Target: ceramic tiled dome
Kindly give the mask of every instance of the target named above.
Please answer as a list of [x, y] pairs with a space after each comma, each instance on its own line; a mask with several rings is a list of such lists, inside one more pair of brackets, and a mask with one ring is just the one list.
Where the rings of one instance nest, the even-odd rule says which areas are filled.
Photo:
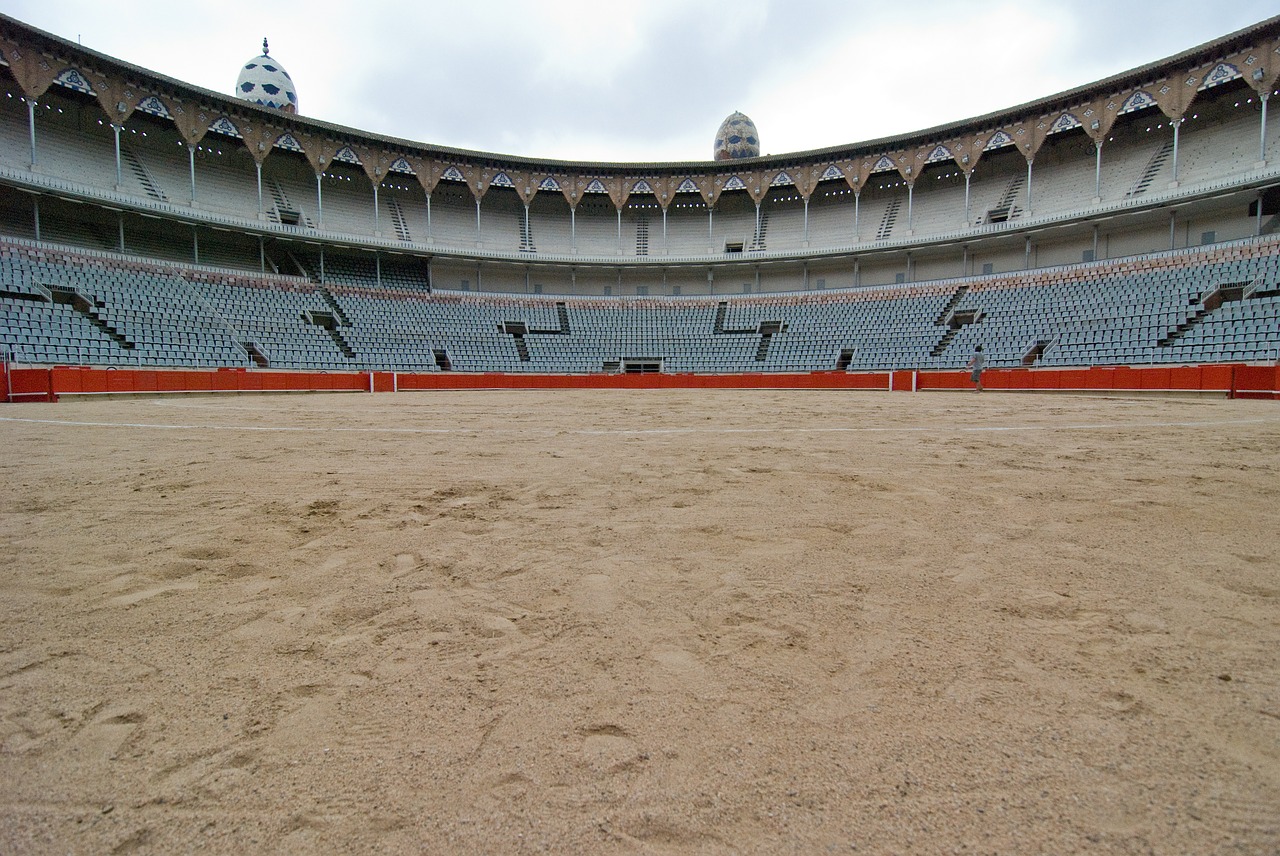
[[235, 94], [239, 97], [252, 102], [289, 112], [297, 112], [297, 95], [292, 79], [286, 70], [274, 59], [269, 56], [267, 41], [264, 37], [262, 54], [247, 61], [242, 68], [237, 81]]
[[752, 120], [743, 113], [736, 111], [725, 119], [717, 131], [714, 148], [714, 160], [722, 160], [758, 157], [761, 151], [757, 129]]

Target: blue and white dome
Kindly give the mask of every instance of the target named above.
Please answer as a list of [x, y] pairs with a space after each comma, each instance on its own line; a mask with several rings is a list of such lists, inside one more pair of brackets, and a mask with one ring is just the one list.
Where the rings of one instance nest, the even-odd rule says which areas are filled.
[[743, 113], [735, 111], [724, 120], [717, 132], [714, 148], [714, 160], [723, 160], [758, 157], [761, 151], [757, 129], [752, 120]]
[[263, 38], [263, 53], [245, 63], [240, 72], [236, 86], [236, 95], [248, 101], [292, 113], [297, 111], [297, 95], [292, 79], [286, 70], [274, 59], [269, 56], [267, 39]]

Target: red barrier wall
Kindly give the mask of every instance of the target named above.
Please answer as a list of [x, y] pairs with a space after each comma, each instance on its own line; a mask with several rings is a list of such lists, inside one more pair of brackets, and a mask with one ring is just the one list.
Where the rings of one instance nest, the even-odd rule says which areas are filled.
[[[234, 369], [194, 370], [108, 369], [60, 366], [51, 368], [11, 368], [9, 372], [9, 401], [56, 401], [59, 395], [158, 393], [352, 391], [527, 389], [760, 389], [969, 390], [973, 388], [967, 371], [934, 371], [774, 373], [708, 375], [688, 374], [558, 375], [441, 372], [424, 374], [364, 373], [320, 373]], [[994, 369], [983, 372], [984, 387], [991, 390], [1048, 391], [1199, 391], [1244, 398], [1280, 400], [1280, 365], [1215, 364], [1198, 366], [1158, 367], [1102, 367], [1082, 369]]]

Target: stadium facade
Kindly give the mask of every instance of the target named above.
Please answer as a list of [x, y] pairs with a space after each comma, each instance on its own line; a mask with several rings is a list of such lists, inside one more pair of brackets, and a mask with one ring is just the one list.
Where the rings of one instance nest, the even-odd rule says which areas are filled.
[[[735, 112], [716, 136], [715, 160], [678, 163], [585, 163], [459, 150], [366, 133], [297, 114], [298, 90], [267, 50], [244, 65], [233, 96], [196, 88], [0, 16], [0, 347], [14, 364], [428, 374], [486, 372], [533, 375], [811, 373], [955, 370], [980, 342], [996, 367], [1189, 366], [1280, 361], [1280, 120], [1266, 116], [1280, 73], [1280, 17], [1122, 74], [989, 115], [879, 140], [790, 154], [761, 156], [750, 119]], [[755, 147], [725, 142], [736, 127]]]

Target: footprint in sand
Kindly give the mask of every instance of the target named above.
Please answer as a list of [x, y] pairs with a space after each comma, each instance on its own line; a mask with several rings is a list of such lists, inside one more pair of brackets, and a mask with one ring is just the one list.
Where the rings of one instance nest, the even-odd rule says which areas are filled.
[[584, 611], [597, 614], [607, 613], [616, 607], [620, 598], [612, 578], [604, 574], [588, 574], [580, 579], [575, 596], [578, 606]]
[[636, 747], [626, 730], [614, 724], [603, 724], [584, 728], [580, 732], [583, 736], [582, 755], [584, 762], [589, 766], [597, 770], [617, 771], [635, 761], [637, 757]]
[[112, 598], [110, 602], [114, 605], [121, 606], [131, 606], [156, 596], [175, 591], [191, 591], [198, 588], [198, 584], [194, 582], [178, 582], [151, 587]]

